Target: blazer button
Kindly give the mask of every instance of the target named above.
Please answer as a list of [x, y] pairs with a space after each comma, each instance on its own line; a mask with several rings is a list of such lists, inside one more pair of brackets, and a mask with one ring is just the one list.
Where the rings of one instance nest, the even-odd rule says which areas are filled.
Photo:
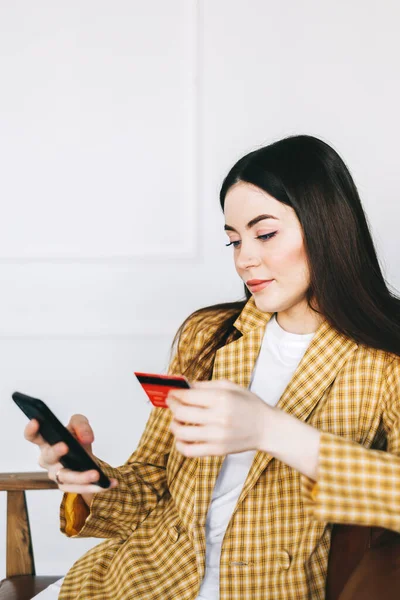
[[179, 538], [179, 534], [180, 535], [178, 527], [176, 525], [169, 528], [168, 533], [171, 540], [171, 541], [175, 543]]
[[291, 562], [291, 558], [288, 552], [284, 550], [281, 550], [277, 552], [277, 561], [280, 568], [284, 570], [288, 570], [290, 566]]

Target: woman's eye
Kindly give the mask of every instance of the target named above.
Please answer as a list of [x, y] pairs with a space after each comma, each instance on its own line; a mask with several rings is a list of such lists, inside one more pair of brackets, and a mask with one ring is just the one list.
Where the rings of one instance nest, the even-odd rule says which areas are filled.
[[[265, 234], [261, 235], [256, 237], [255, 239], [259, 239], [263, 241], [267, 241], [276, 235], [277, 232], [271, 232], [273, 233]], [[238, 241], [231, 241], [230, 243], [226, 244], [227, 247], [231, 245], [236, 248], [240, 244], [240, 240], [236, 240]]]
[[260, 239], [266, 241], [270, 239], [275, 236], [277, 232], [271, 232], [273, 233], [265, 234], [261, 235], [256, 237], [256, 239]]

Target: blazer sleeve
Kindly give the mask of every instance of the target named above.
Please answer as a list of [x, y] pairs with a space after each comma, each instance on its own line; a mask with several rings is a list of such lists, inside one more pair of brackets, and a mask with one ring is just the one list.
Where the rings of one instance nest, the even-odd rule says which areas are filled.
[[[118, 486], [111, 490], [95, 494], [89, 509], [81, 496], [77, 494], [64, 493], [60, 507], [60, 531], [69, 537], [125, 538], [132, 533], [153, 509], [167, 489], [166, 468], [169, 454], [173, 441], [173, 436], [169, 429], [172, 414], [169, 409], [153, 407], [137, 448], [124, 465], [114, 468], [98, 458], [94, 458], [107, 476], [118, 480]], [[198, 350], [198, 335], [194, 344], [195, 326], [193, 318], [186, 323], [180, 337], [177, 350], [168, 368], [168, 374], [180, 374], [187, 363]]]
[[302, 495], [305, 508], [312, 518], [325, 522], [382, 527], [400, 532], [400, 358], [395, 358], [386, 368], [382, 398], [382, 417], [387, 439], [387, 451], [368, 449], [357, 443], [332, 434], [323, 432], [321, 436], [318, 469], [318, 484], [305, 476], [301, 476]]

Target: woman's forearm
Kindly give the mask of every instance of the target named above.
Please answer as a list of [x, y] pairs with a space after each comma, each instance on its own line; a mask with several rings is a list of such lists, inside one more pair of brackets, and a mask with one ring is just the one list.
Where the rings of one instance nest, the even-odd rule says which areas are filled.
[[258, 449], [266, 452], [272, 455], [279, 460], [305, 475], [316, 481], [318, 478], [318, 460], [321, 432], [317, 429], [307, 424], [279, 409], [265, 404], [263, 433]]

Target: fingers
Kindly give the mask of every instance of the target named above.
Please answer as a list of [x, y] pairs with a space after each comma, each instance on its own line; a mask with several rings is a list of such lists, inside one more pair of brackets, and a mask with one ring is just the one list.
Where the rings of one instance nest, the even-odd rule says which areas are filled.
[[194, 381], [190, 383], [192, 388], [201, 388], [208, 389], [206, 388], [214, 389], [212, 388], [225, 389], [235, 389], [239, 386], [237, 384], [229, 380], [224, 379], [222, 380], [216, 380], [198, 381]]
[[112, 482], [109, 488], [104, 488], [96, 484], [100, 476], [99, 472], [95, 470], [90, 470], [83, 472], [79, 472], [63, 467], [61, 463], [57, 463], [48, 468], [48, 477], [57, 483], [60, 490], [67, 492], [82, 494], [91, 494], [117, 487], [118, 481], [114, 478], [109, 480]]
[[191, 444], [177, 441], [176, 444], [176, 448], [178, 452], [187, 457], [202, 457], [219, 456], [226, 455], [226, 451], [221, 451], [221, 450], [217, 443], [213, 445], [208, 443]]
[[82, 472], [77, 472], [64, 468], [53, 467], [49, 472], [49, 478], [56, 481], [56, 475], [58, 475], [58, 486], [61, 491], [66, 492], [82, 494], [89, 494], [101, 492], [117, 487], [118, 483], [117, 479], [111, 479], [111, 484], [109, 488], [104, 488], [95, 484], [95, 482], [99, 479], [99, 473], [93, 470]]
[[171, 407], [173, 401], [177, 401], [183, 405], [188, 405], [193, 406], [195, 405], [199, 407], [207, 408], [211, 406], [214, 398], [207, 394], [202, 393], [200, 390], [191, 390], [171, 389], [168, 393], [166, 400], [167, 407]]
[[105, 488], [95, 485], [76, 485], [72, 484], [62, 485], [58, 485], [59, 489], [63, 492], [80, 494], [81, 495], [86, 494], [90, 494], [106, 492], [111, 489], [117, 487], [117, 483], [115, 479], [114, 482], [109, 488]]
[[[36, 419], [32, 419], [25, 428], [24, 433], [25, 438], [29, 441], [36, 444], [40, 447], [40, 454], [38, 462], [40, 466], [48, 471], [48, 476], [51, 480], [56, 481], [56, 473], [60, 482], [58, 486], [61, 491], [82, 494], [90, 494], [103, 492], [116, 487], [119, 482], [115, 479], [111, 479], [111, 486], [108, 488], [103, 488], [95, 484], [99, 478], [99, 473], [94, 470], [79, 472], [64, 468], [60, 461], [63, 456], [68, 453], [68, 446], [64, 442], [60, 442], [52, 446], [47, 443], [39, 433], [39, 423]], [[88, 450], [94, 438], [93, 432], [86, 417], [82, 415], [72, 415], [68, 428]]]
[[65, 485], [71, 484], [78, 485], [83, 485], [92, 484], [99, 480], [99, 474], [96, 470], [92, 470], [81, 472], [74, 471], [67, 468], [62, 467], [62, 465], [53, 465], [49, 470], [49, 478], [57, 482], [56, 475], [58, 475], [58, 481]]
[[49, 470], [56, 465], [60, 465], [60, 458], [66, 454], [69, 450], [67, 445], [63, 442], [60, 442], [52, 446], [48, 444], [44, 443], [41, 448], [41, 451], [38, 462], [41, 467]]
[[94, 434], [92, 429], [87, 418], [83, 415], [79, 414], [74, 414], [71, 418], [69, 423], [67, 427], [81, 443], [85, 445], [89, 445], [93, 443], [94, 439]]
[[182, 404], [170, 398], [168, 404], [173, 414], [172, 422], [175, 421], [183, 423], [189, 423], [199, 425], [203, 425], [208, 423], [210, 419], [209, 413], [204, 408], [196, 407], [191, 406]]
[[39, 422], [35, 419], [31, 419], [24, 429], [24, 437], [29, 441], [40, 446], [44, 445], [46, 443], [42, 436], [38, 433], [39, 429]]
[[171, 431], [176, 439], [176, 442], [197, 443], [201, 444], [214, 442], [223, 441], [220, 428], [216, 427], [209, 427], [205, 429], [204, 427], [198, 427], [191, 425], [180, 425], [174, 422], [170, 426]]
[[[215, 404], [215, 394], [217, 394], [221, 397], [227, 393], [234, 392], [241, 388], [237, 384], [227, 380], [211, 380], [207, 381], [196, 381], [191, 383], [191, 389], [181, 389], [173, 388], [168, 391], [166, 402], [168, 407], [171, 398], [174, 398], [178, 400], [183, 404], [196, 405], [200, 407], [209, 408]], [[209, 394], [213, 391], [213, 395]]]

